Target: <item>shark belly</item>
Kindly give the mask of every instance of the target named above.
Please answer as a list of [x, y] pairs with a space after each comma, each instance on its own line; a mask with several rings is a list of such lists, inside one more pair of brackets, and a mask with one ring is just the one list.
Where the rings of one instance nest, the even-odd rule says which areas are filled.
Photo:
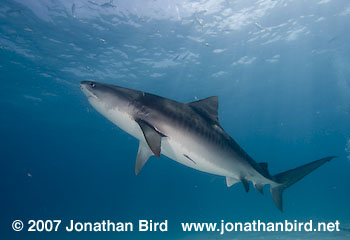
[[205, 146], [200, 144], [196, 139], [190, 136], [186, 137], [187, 138], [179, 137], [184, 134], [179, 133], [179, 129], [171, 129], [171, 127], [166, 130], [170, 137], [166, 137], [162, 139], [161, 153], [169, 158], [174, 160], [179, 163], [197, 170], [204, 172], [222, 176], [236, 176], [235, 169], [233, 168], [226, 168], [219, 163], [225, 162], [229, 162], [230, 159], [224, 159], [222, 155], [217, 151], [213, 151], [207, 150]]
[[169, 158], [174, 160], [179, 163], [189, 167], [200, 171], [223, 176], [227, 176], [228, 172], [220, 168], [216, 165], [211, 163], [210, 159], [207, 159], [200, 154], [196, 153], [196, 152], [186, 148], [180, 143], [168, 138], [164, 138], [162, 141], [162, 149], [161, 153]]

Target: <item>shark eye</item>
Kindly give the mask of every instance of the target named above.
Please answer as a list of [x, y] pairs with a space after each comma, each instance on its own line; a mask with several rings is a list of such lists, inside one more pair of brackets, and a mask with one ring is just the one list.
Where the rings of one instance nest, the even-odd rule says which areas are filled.
[[93, 89], [95, 86], [95, 84], [94, 83], [90, 83], [90, 85]]

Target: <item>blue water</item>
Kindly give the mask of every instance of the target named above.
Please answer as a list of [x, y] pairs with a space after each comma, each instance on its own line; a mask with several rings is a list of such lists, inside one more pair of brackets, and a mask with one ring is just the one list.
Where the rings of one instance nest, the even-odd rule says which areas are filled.
[[[350, 4], [347, 0], [269, 1], [218, 0], [200, 1], [118, 1], [98, 0], [92, 1], [2, 0], [0, 4], [0, 178], [1, 194], [0, 201], [1, 239], [234, 239], [349, 239], [350, 217], [350, 35], [348, 27], [350, 20]], [[266, 185], [264, 197], [252, 189], [247, 195], [240, 183], [227, 189], [224, 178], [196, 171], [181, 165], [165, 157], [150, 159], [138, 177], [133, 174], [138, 142], [108, 121], [91, 107], [79, 87], [79, 82], [87, 79], [104, 82], [149, 92], [179, 101], [188, 102], [214, 95], [219, 96], [219, 120], [225, 130], [258, 162], [268, 162], [270, 172], [274, 174], [326, 156], [337, 155], [337, 159], [322, 167], [287, 190], [284, 195], [284, 213], [279, 212], [273, 203]], [[47, 233], [13, 232], [11, 224], [16, 218], [25, 222], [31, 219], [55, 219], [83, 221], [100, 221], [104, 219], [136, 222], [140, 219], [169, 220], [169, 231], [165, 233], [67, 233], [63, 231]], [[181, 231], [180, 223], [184, 221], [217, 222], [221, 221], [251, 221], [255, 219], [270, 221], [298, 220], [331, 221], [340, 220], [343, 231], [330, 233], [228, 233], [222, 236], [216, 233], [186, 233]]]

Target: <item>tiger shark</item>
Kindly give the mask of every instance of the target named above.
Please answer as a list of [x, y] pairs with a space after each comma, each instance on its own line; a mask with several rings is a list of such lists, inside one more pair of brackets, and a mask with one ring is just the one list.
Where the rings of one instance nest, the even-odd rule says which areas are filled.
[[229, 136], [219, 124], [218, 115], [218, 97], [214, 96], [188, 103], [183, 103], [145, 92], [93, 81], [82, 81], [80, 85], [81, 89], [87, 97], [90, 104], [100, 113], [124, 131], [139, 140], [139, 144], [134, 172], [137, 176], [150, 157], [154, 155], [159, 158], [161, 154], [191, 168], [208, 173], [225, 177], [227, 186], [230, 187], [235, 184], [241, 182], [246, 192], [249, 192], [250, 182], [262, 195], [264, 185], [269, 185], [273, 200], [278, 209], [282, 212], [282, 195], [284, 190], [292, 185], [314, 170], [335, 157], [331, 156], [320, 159], [301, 166], [272, 176], [268, 170], [268, 164], [264, 162], [258, 163], [251, 158], [238, 144], [233, 138]]

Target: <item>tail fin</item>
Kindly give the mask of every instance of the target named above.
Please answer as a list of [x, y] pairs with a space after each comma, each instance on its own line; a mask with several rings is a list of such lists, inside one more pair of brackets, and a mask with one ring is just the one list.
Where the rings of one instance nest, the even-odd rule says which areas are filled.
[[277, 183], [276, 186], [271, 186], [271, 193], [275, 204], [280, 211], [283, 211], [282, 200], [283, 191], [298, 181], [328, 161], [329, 161], [337, 156], [332, 156], [324, 158], [309, 163], [296, 168], [278, 174], [272, 177], [275, 182]]

